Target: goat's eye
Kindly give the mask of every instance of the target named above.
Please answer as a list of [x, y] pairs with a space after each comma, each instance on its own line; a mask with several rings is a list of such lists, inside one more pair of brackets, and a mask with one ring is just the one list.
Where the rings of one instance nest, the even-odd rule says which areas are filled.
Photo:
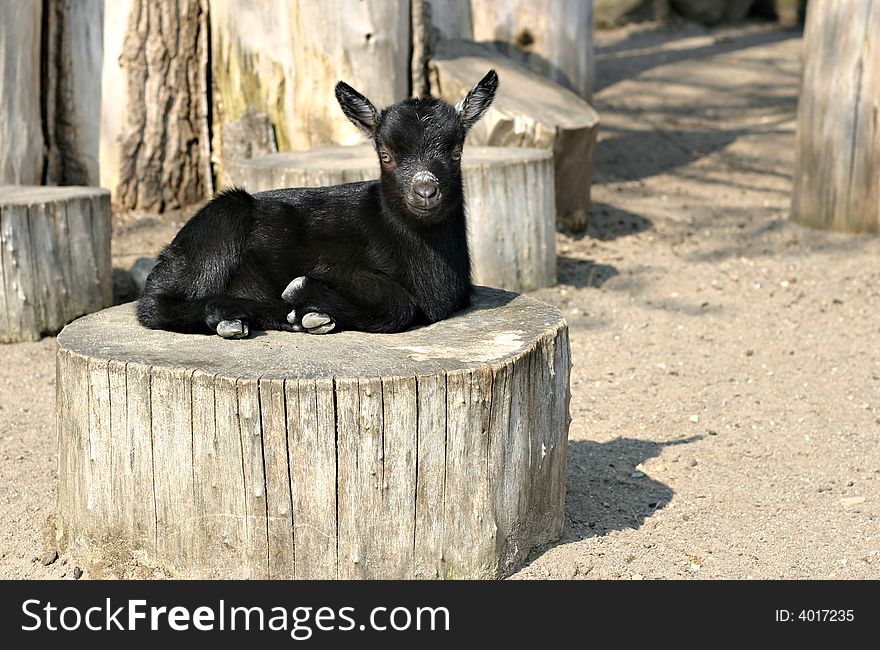
[[457, 161], [461, 159], [462, 155], [462, 150], [457, 148], [458, 149], [453, 150], [452, 155], [452, 160]]
[[390, 154], [384, 151], [380, 151], [379, 154], [380, 160], [384, 163], [389, 163], [393, 160]]

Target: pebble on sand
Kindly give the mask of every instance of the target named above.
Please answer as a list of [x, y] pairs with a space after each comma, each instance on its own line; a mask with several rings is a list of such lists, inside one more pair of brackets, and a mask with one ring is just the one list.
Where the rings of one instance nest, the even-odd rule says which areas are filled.
[[866, 497], [860, 496], [854, 497], [848, 497], [840, 499], [840, 504], [844, 506], [849, 506], [861, 504], [866, 501]]
[[53, 550], [45, 553], [41, 556], [39, 561], [45, 566], [48, 566], [54, 563], [58, 559], [59, 555], [57, 550]]

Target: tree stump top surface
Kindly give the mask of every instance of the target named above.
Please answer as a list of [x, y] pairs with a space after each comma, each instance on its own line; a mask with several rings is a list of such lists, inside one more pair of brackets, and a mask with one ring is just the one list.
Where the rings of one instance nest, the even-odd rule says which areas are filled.
[[359, 332], [341, 332], [322, 336], [283, 332], [256, 332], [245, 340], [226, 340], [216, 336], [184, 334], [147, 329], [137, 324], [133, 302], [82, 317], [64, 328], [57, 338], [60, 349], [87, 357], [120, 362], [204, 372], [224, 377], [256, 379], [420, 376], [506, 363], [528, 352], [543, 334], [554, 334], [566, 324], [561, 312], [554, 307], [529, 297], [486, 287], [476, 287], [470, 307], [441, 322], [395, 334], [370, 334]]
[[[378, 176], [378, 162], [374, 148], [371, 144], [349, 146], [327, 146], [305, 151], [284, 152], [268, 154], [250, 159], [232, 161], [237, 165], [288, 168], [350, 171], [354, 169], [376, 170]], [[464, 149], [462, 164], [464, 169], [480, 167], [488, 165], [552, 159], [552, 151], [544, 149], [513, 147], [489, 147], [469, 146]]]
[[97, 187], [75, 186], [41, 186], [19, 185], [0, 185], [0, 206], [11, 205], [28, 205], [50, 201], [60, 201], [81, 198], [89, 198], [101, 195], [109, 195], [109, 190]]

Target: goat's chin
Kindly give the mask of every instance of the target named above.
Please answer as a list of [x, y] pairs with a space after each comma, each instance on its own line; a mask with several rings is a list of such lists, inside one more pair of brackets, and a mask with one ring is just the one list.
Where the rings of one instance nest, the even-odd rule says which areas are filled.
[[446, 213], [441, 203], [428, 207], [421, 206], [405, 200], [406, 207], [410, 214], [414, 217], [416, 222], [426, 225], [435, 225], [443, 221]]

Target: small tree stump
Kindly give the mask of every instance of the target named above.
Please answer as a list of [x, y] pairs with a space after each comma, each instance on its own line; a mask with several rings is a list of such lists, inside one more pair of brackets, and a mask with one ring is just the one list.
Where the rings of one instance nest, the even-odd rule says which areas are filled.
[[[545, 150], [514, 147], [465, 147], [463, 168], [469, 239], [475, 282], [514, 291], [528, 291], [556, 284], [556, 270], [554, 176], [552, 153]], [[225, 163], [226, 181], [254, 192], [285, 187], [323, 186], [379, 178], [379, 167], [375, 151], [370, 144], [348, 147], [325, 147], [305, 152], [277, 153], [245, 160], [232, 160]]]
[[854, 232], [880, 232], [880, 106], [880, 47], [876, 38], [880, 32], [880, 3], [869, 0], [852, 0], [848, 2], [812, 2], [808, 5], [804, 47], [804, 72], [798, 109], [797, 140], [791, 219], [808, 226]]
[[562, 531], [568, 416], [570, 356], [567, 326], [558, 310], [531, 298], [478, 287], [472, 307], [440, 323], [389, 336], [344, 332], [323, 337], [274, 332], [231, 343], [220, 338], [147, 330], [137, 325], [132, 304], [115, 307], [75, 321], [57, 337], [57, 419], [59, 430], [58, 512], [61, 543], [80, 561], [99, 565], [136, 557], [184, 577], [323, 578], [495, 578], [513, 571], [533, 548], [555, 539]]
[[112, 304], [111, 231], [110, 193], [99, 188], [75, 187], [0, 186], [0, 342], [37, 340], [44, 334], [55, 334], [67, 323], [81, 315], [99, 310]]

